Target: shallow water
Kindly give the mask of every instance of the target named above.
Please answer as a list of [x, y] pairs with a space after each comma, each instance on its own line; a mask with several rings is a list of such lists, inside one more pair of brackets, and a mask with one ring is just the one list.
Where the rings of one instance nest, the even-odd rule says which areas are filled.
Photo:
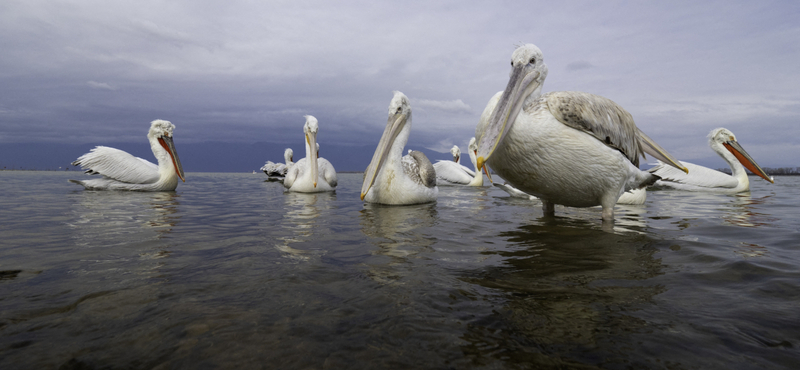
[[263, 174], [190, 173], [175, 193], [87, 192], [65, 180], [84, 176], [76, 172], [0, 172], [0, 325], [0, 369], [32, 368], [265, 368], [310, 369], [371, 368], [493, 369], [504, 368], [713, 369], [796, 368], [800, 362], [800, 250], [800, 219], [796, 206], [800, 199], [800, 177], [778, 177], [774, 185], [752, 177], [752, 192], [735, 196], [652, 190], [644, 206], [618, 206], [614, 230], [603, 229], [599, 208], [579, 209], [556, 207], [557, 218], [545, 219], [538, 202], [510, 198], [498, 188], [441, 187], [436, 204], [400, 207], [364, 205], [359, 199], [361, 174], [341, 174], [336, 194], [285, 194], [280, 183], [266, 182]]

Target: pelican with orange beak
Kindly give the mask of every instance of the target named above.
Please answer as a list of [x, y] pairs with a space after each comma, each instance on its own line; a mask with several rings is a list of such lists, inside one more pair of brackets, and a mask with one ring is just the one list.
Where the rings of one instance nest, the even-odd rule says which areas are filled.
[[709, 140], [709, 146], [728, 163], [732, 171], [732, 175], [727, 174], [701, 166], [686, 162], [682, 162], [689, 170], [688, 174], [678, 171], [661, 163], [648, 171], [662, 178], [655, 185], [690, 191], [701, 191], [732, 194], [749, 191], [749, 180], [745, 168], [773, 184], [773, 178], [769, 176], [741, 146], [736, 139], [735, 135], [729, 130], [724, 128], [718, 128], [711, 131], [708, 136]]
[[369, 203], [396, 205], [403, 205], [427, 203], [436, 201], [438, 194], [435, 170], [429, 159], [421, 152], [412, 150], [408, 155], [402, 155], [410, 133], [412, 119], [410, 103], [407, 97], [399, 91], [395, 91], [389, 106], [387, 124], [372, 159], [365, 172], [361, 192], [361, 199]]
[[314, 116], [306, 115], [306, 121], [304, 126], [306, 157], [295, 163], [287, 172], [283, 182], [288, 191], [295, 192], [312, 193], [319, 192], [334, 191], [338, 183], [336, 172], [331, 163], [327, 160], [318, 156], [317, 134], [319, 129], [318, 121]]
[[545, 216], [553, 216], [555, 204], [573, 207], [602, 206], [602, 218], [604, 222], [613, 222], [615, 204], [624, 192], [645, 187], [657, 181], [660, 177], [638, 169], [639, 159], [646, 152], [681, 170], [687, 170], [678, 161], [637, 128], [630, 113], [609, 99], [588, 93], [567, 91], [542, 94], [542, 87], [548, 72], [541, 50], [532, 43], [516, 48], [512, 55], [510, 79], [505, 90], [495, 95], [488, 104], [476, 129], [478, 141], [477, 167], [482, 168], [486, 163], [496, 173], [514, 187], [542, 200]]
[[163, 120], [153, 120], [147, 136], [152, 150], [159, 164], [157, 165], [118, 149], [104, 146], [98, 146], [71, 163], [80, 166], [86, 173], [91, 175], [100, 174], [103, 178], [84, 180], [68, 180], [90, 190], [118, 190], [141, 191], [174, 191], [178, 184], [178, 179], [185, 181], [184, 173], [173, 140], [173, 132], [175, 127], [171, 122]]

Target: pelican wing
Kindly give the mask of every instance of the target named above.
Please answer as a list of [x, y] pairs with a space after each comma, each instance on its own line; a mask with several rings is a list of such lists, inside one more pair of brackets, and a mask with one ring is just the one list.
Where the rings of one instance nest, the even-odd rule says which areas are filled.
[[492, 184], [508, 193], [511, 197], [515, 198], [530, 199], [536, 199], [536, 197], [521, 191], [506, 183], [502, 184], [496, 182]]
[[561, 91], [548, 93], [541, 96], [535, 105], [546, 104], [551, 114], [564, 124], [577, 130], [583, 131], [593, 136], [607, 145], [620, 151], [638, 168], [639, 157], [644, 153], [637, 136], [638, 130], [630, 113], [609, 99], [597, 95], [581, 92]]
[[287, 170], [284, 180], [283, 185], [284, 183], [285, 188], [290, 189], [294, 183], [297, 178], [301, 177], [307, 165], [307, 158], [304, 158], [299, 161], [295, 163]]
[[79, 165], [89, 173], [95, 174], [96, 173], [121, 182], [141, 184], [154, 183], [159, 180], [159, 175], [158, 166], [144, 159], [132, 155], [124, 151], [110, 147], [98, 146], [89, 152], [79, 157], [72, 165]]
[[323, 158], [318, 158], [319, 175], [324, 181], [328, 183], [330, 187], [337, 187], [338, 183], [337, 175], [335, 170], [331, 163], [327, 160]]
[[465, 185], [470, 183], [475, 176], [474, 171], [470, 170], [466, 167], [450, 160], [441, 160], [434, 164], [433, 164], [438, 184], [460, 184]]
[[668, 182], [713, 188], [736, 188], [739, 184], [737, 179], [731, 176], [721, 172], [687, 162], [682, 162], [683, 165], [688, 168], [689, 172], [688, 174], [680, 170], [668, 165], [661, 161], [659, 161], [658, 165], [648, 170], [649, 172], [661, 177], [661, 182]]
[[269, 176], [285, 176], [287, 171], [287, 166], [282, 163], [274, 163], [269, 161], [260, 169], [263, 171]]
[[436, 172], [433, 166], [427, 157], [421, 152], [412, 150], [408, 155], [402, 157], [403, 172], [416, 182], [429, 188], [436, 186]]

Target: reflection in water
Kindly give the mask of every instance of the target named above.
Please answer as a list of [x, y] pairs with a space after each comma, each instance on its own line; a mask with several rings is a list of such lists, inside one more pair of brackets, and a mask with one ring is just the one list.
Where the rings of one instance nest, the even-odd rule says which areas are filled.
[[329, 211], [333, 202], [336, 198], [336, 192], [312, 193], [285, 192], [284, 197], [284, 207], [286, 211], [280, 224], [283, 232], [279, 232], [277, 238], [280, 242], [275, 247], [289, 257], [300, 260], [307, 260], [311, 251], [304, 249], [295, 248], [290, 245], [310, 241], [315, 234], [319, 236], [331, 231], [329, 229], [330, 220], [320, 216], [324, 214], [328, 217], [332, 216]]
[[433, 227], [437, 221], [436, 203], [402, 206], [390, 206], [366, 203], [360, 214], [361, 231], [367, 236], [376, 239], [371, 242], [377, 246], [376, 254], [391, 257], [391, 261], [386, 265], [371, 265], [369, 275], [375, 280], [381, 282], [391, 282], [399, 280], [398, 271], [395, 267], [406, 262], [409, 257], [416, 255], [423, 250], [428, 249], [436, 242], [436, 237], [424, 233], [425, 229]]
[[437, 218], [436, 203], [405, 206], [389, 206], [367, 203], [361, 213], [361, 223], [362, 231], [365, 235], [383, 239], [376, 244], [380, 247], [378, 253], [390, 256], [404, 258], [412, 254], [416, 254], [422, 249], [430, 247], [436, 240], [423, 235], [418, 229], [433, 226]]
[[[128, 192], [106, 191], [77, 191], [78, 201], [73, 204], [74, 220], [66, 224], [73, 230], [73, 239], [76, 246], [85, 249], [87, 253], [84, 257], [84, 262], [112, 269], [122, 269], [122, 271], [136, 271], [143, 275], [151, 275], [165, 263], [159, 262], [154, 266], [150, 264], [133, 266], [128, 266], [126, 262], [128, 253], [133, 252], [138, 254], [140, 261], [155, 260], [170, 256], [169, 244], [156, 241], [168, 238], [174, 228], [179, 224], [181, 217], [179, 213], [180, 195], [174, 192]], [[85, 269], [101, 274], [105, 273], [103, 269], [98, 269], [92, 265], [84, 265]], [[94, 251], [95, 247], [103, 250]]]
[[647, 211], [646, 205], [627, 205], [617, 204], [615, 207], [615, 216], [614, 231], [635, 231], [644, 233], [644, 229], [647, 225], [646, 219]]
[[511, 231], [501, 233], [498, 237], [508, 242], [508, 247], [484, 253], [500, 255], [504, 262], [484, 269], [476, 276], [465, 276], [464, 280], [499, 292], [501, 309], [496, 307], [492, 315], [478, 319], [462, 337], [470, 343], [463, 348], [470, 357], [479, 358], [487, 355], [513, 363], [523, 362], [536, 365], [560, 363], [563, 358], [590, 359], [599, 354], [626, 362], [629, 355], [620, 341], [630, 337], [631, 332], [646, 332], [645, 322], [631, 314], [649, 304], [654, 296], [665, 292], [664, 287], [647, 283], [646, 280], [662, 274], [663, 266], [653, 255], [657, 250], [648, 236], [632, 233], [610, 233], [583, 225], [581, 221], [555, 218], [542, 225], [526, 225]]
[[140, 240], [159, 239], [167, 236], [178, 223], [181, 217], [177, 215], [180, 195], [174, 192], [136, 192], [132, 193], [109, 191], [100, 192], [88, 191], [81, 191], [73, 212], [76, 216], [75, 220], [68, 225], [75, 230], [76, 241], [79, 245], [92, 246], [105, 246], [129, 243], [133, 240]]
[[769, 224], [777, 220], [765, 214], [755, 211], [759, 206], [765, 204], [772, 196], [770, 195], [753, 199], [750, 192], [746, 192], [728, 196], [727, 202], [722, 203], [722, 218], [728, 225], [747, 227], [761, 227]]

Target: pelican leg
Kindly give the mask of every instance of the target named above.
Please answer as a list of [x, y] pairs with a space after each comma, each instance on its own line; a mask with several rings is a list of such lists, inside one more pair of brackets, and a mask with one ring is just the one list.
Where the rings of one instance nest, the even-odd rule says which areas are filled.
[[554, 203], [544, 200], [542, 200], [543, 215], [547, 217], [554, 217]]
[[601, 200], [602, 212], [602, 219], [604, 223], [610, 222], [613, 223], [614, 221], [614, 211], [616, 200], [613, 196], [606, 196]]

